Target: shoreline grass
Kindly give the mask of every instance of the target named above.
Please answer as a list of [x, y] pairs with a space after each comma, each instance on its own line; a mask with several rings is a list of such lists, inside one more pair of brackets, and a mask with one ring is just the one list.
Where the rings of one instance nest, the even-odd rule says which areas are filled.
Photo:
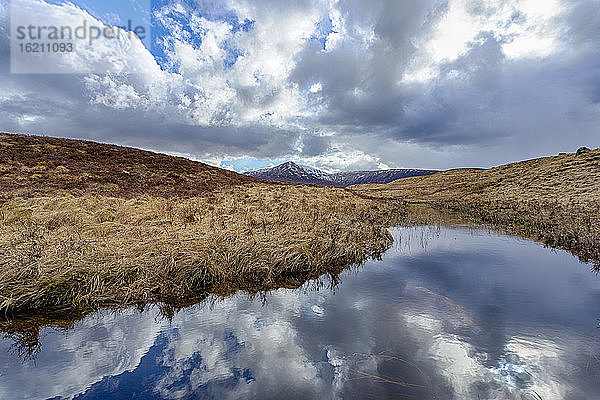
[[441, 172], [431, 176], [402, 179], [385, 185], [357, 185], [349, 189], [366, 198], [394, 199], [411, 204], [426, 204], [441, 210], [456, 212], [475, 222], [512, 234], [536, 240], [548, 246], [567, 250], [578, 256], [581, 261], [594, 263], [600, 271], [600, 148], [580, 155], [568, 154], [525, 161], [488, 169], [461, 169]]
[[284, 185], [244, 185], [215, 191], [203, 196], [187, 198], [165, 198], [146, 196], [130, 199], [93, 195], [19, 198], [0, 202], [0, 311], [17, 312], [63, 308], [82, 309], [107, 304], [130, 304], [160, 301], [180, 301], [206, 291], [268, 288], [284, 284], [295, 277], [313, 277], [376, 257], [388, 248], [392, 240], [387, 230], [403, 212], [402, 204], [362, 199], [342, 189]]
[[360, 185], [349, 188], [317, 187], [265, 182], [181, 158], [110, 145], [64, 139], [0, 134], [0, 265], [0, 312], [19, 313], [63, 309], [84, 310], [109, 305], [142, 304], [153, 302], [176, 303], [209, 293], [230, 293], [237, 290], [257, 291], [290, 285], [378, 257], [389, 247], [392, 239], [386, 229], [406, 219], [408, 204], [422, 203], [463, 214], [473, 221], [574, 252], [585, 261], [600, 261], [600, 151], [537, 159], [486, 170], [467, 169], [442, 172], [428, 176], [402, 179], [388, 184]]

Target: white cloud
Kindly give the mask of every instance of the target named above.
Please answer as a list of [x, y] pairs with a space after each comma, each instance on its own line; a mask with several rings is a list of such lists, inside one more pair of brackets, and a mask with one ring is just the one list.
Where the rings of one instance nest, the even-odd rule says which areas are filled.
[[378, 157], [367, 154], [359, 150], [354, 150], [351, 148], [339, 148], [335, 151], [312, 157], [294, 157], [293, 160], [307, 164], [331, 173], [349, 170], [360, 170], [389, 169], [388, 165], [380, 161]]
[[[229, 1], [222, 3], [198, 0], [196, 9], [181, 2], [168, 3], [154, 13], [168, 31], [161, 66], [139, 40], [100, 40], [92, 46], [83, 46], [61, 62], [66, 70], [103, 70], [109, 73], [62, 77], [3, 75], [0, 119], [7, 130], [100, 139], [214, 160], [245, 156], [273, 159], [295, 157], [331, 170], [358, 167], [419, 167], [438, 168], [463, 165], [485, 165], [566, 150], [600, 145], [594, 128], [600, 120], [598, 79], [600, 59], [596, 44], [600, 37], [589, 19], [600, 7], [598, 0], [584, 2], [521, 0], [396, 2], [380, 0], [369, 3], [316, 0], [284, 5], [267, 1]], [[39, 0], [15, 0], [12, 5], [27, 15], [43, 15], [45, 21], [55, 23], [99, 22], [73, 4], [51, 5]], [[515, 137], [528, 146], [514, 146]]]
[[502, 41], [502, 50], [509, 59], [516, 59], [526, 57], [547, 57], [560, 50], [562, 45], [561, 41], [565, 32], [564, 15], [566, 8], [559, 0], [542, 1], [538, 0], [500, 0], [482, 1], [455, 0], [448, 3], [448, 9], [430, 31], [422, 37], [417, 37], [415, 43], [419, 49], [409, 69], [403, 78], [404, 82], [427, 81], [437, 78], [442, 63], [452, 61], [468, 52], [480, 34], [489, 32]]
[[[137, 36], [117, 28], [112, 29], [112, 38], [108, 38], [98, 32], [99, 37], [92, 40], [91, 28], [104, 29], [105, 25], [85, 11], [70, 3], [66, 3], [59, 5], [49, 4], [41, 0], [15, 0], [10, 3], [11, 26], [13, 41], [11, 48], [11, 71], [15, 73], [72, 73], [77, 74], [94, 72], [123, 74], [135, 71], [135, 79], [159, 79], [160, 70], [152, 55], [147, 51]], [[45, 52], [34, 54], [20, 51], [19, 43], [26, 43], [17, 39], [19, 35], [18, 28], [31, 26], [38, 27], [38, 32], [34, 28], [33, 35], [41, 43], [56, 43], [51, 40], [38, 38], [39, 29], [46, 27], [55, 27], [68, 38], [68, 31], [63, 32], [62, 27], [68, 27], [74, 36], [63, 41], [73, 43], [73, 52]], [[84, 35], [86, 39], [75, 39], [79, 35]]]
[[[456, 335], [438, 333], [444, 331], [444, 321], [429, 317], [408, 315], [404, 317], [413, 330], [412, 334], [424, 341], [420, 356], [420, 360], [433, 360], [437, 370], [450, 384], [456, 399], [469, 399], [474, 396], [473, 389], [478, 387], [487, 387], [491, 389], [485, 396], [489, 399], [521, 399], [525, 393], [536, 393], [543, 398], [565, 398], [573, 389], [558, 377], [569, 376], [568, 355], [552, 341], [535, 337], [513, 337], [508, 340], [504, 349], [504, 354], [495, 366], [490, 366], [486, 356]], [[570, 336], [567, 340], [575, 344], [579, 344], [580, 338]], [[527, 379], [528, 384], [523, 388], [523, 379]]]

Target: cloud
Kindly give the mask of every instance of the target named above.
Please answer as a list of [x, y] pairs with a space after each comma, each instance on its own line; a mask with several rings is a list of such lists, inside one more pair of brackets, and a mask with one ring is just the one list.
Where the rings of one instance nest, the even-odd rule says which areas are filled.
[[[524, 158], [572, 150], [580, 146], [599, 147], [600, 100], [600, 30], [594, 22], [600, 11], [599, 0], [555, 1], [542, 7], [537, 0], [476, 2], [461, 0], [396, 1], [378, 0], [367, 3], [355, 1], [310, 0], [283, 5], [272, 1], [162, 1], [153, 9], [154, 31], [160, 34], [149, 51], [138, 39], [100, 41], [92, 47], [81, 47], [68, 60], [72, 68], [105, 68], [107, 74], [17, 75], [8, 73], [7, 56], [1, 58], [0, 123], [2, 130], [86, 138], [190, 155], [198, 159], [222, 160], [245, 156], [269, 160], [280, 159], [321, 160], [333, 170], [355, 167], [349, 159], [362, 152], [365, 166], [444, 168], [456, 166], [486, 166]], [[49, 5], [40, 0], [28, 1], [14, 0], [12, 7], [27, 7], [51, 21], [98, 20], [73, 4]], [[0, 8], [0, 50], [6, 55], [8, 6]]]

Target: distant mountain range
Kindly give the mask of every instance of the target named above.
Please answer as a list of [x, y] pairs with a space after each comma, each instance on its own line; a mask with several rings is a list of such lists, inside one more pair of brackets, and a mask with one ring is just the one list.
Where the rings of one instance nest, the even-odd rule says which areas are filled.
[[356, 184], [373, 183], [388, 183], [398, 179], [414, 176], [430, 175], [439, 172], [434, 170], [404, 169], [395, 169], [372, 171], [356, 171], [335, 173], [331, 174], [308, 166], [302, 165], [289, 161], [273, 167], [246, 172], [245, 175], [266, 180], [304, 184], [314, 184], [324, 186], [339, 186], [344, 187]]

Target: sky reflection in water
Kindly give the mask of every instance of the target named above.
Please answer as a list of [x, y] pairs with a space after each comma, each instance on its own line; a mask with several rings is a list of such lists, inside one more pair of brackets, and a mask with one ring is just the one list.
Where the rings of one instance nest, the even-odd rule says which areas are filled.
[[96, 399], [162, 398], [169, 399], [206, 398], [377, 398], [506, 399], [533, 399], [536, 394], [545, 399], [587, 399], [600, 397], [600, 348], [598, 322], [600, 315], [600, 279], [568, 253], [550, 250], [532, 242], [478, 230], [452, 228], [430, 229], [394, 229], [396, 243], [381, 261], [370, 261], [357, 271], [345, 271], [337, 288], [278, 290], [266, 295], [266, 302], [240, 294], [212, 303], [206, 302], [180, 311], [170, 322], [160, 317], [158, 310], [113, 312], [105, 311], [87, 317], [67, 332], [45, 329], [42, 334], [42, 349], [36, 359], [23, 361], [11, 352], [11, 339], [0, 340], [0, 398], [38, 399], [57, 398]]

